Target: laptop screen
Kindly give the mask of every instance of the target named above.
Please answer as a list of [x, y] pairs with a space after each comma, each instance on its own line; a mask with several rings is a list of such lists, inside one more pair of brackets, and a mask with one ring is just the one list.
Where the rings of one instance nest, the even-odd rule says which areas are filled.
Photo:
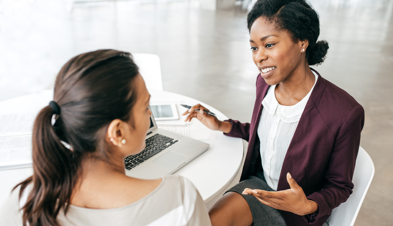
[[148, 133], [158, 128], [155, 121], [153, 114], [151, 114], [150, 119], [150, 126], [148, 130]]
[[152, 120], [152, 117], [150, 117], [150, 125], [149, 129], [150, 129], [154, 127], [154, 124]]

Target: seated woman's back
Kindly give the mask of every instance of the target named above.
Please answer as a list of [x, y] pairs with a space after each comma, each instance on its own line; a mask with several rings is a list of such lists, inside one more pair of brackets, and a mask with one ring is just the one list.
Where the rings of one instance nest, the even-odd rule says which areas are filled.
[[208, 213], [201, 197], [190, 181], [178, 176], [171, 176], [154, 180], [143, 180], [125, 176], [124, 157], [142, 152], [145, 147], [145, 140], [150, 124], [151, 112], [149, 108], [150, 95], [138, 70], [129, 53], [112, 50], [99, 50], [76, 56], [63, 66], [56, 79], [54, 100], [38, 114], [33, 127], [33, 175], [17, 185], [9, 198], [0, 211], [1, 224], [10, 225], [102, 225], [210, 225]]
[[[211, 225], [204, 202], [195, 187], [189, 180], [179, 176], [174, 175], [163, 178], [156, 188], [138, 200], [130, 204], [115, 208], [86, 208], [70, 204], [66, 216], [62, 210], [57, 217], [57, 220], [60, 225], [88, 225], [101, 226], [114, 225], [118, 226], [135, 225], [169, 225]], [[19, 210], [21, 206], [18, 199], [19, 191], [19, 186], [7, 200], [0, 211], [1, 226], [10, 225], [23, 225], [21, 214]], [[157, 184], [147, 181], [150, 185]]]

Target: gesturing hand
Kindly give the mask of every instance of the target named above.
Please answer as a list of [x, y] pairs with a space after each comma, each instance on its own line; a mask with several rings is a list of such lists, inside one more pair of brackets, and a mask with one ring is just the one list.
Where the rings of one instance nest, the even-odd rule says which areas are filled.
[[[196, 118], [203, 124], [207, 127], [212, 130], [219, 130], [220, 128], [221, 121], [220, 121], [215, 117], [208, 114], [203, 111], [203, 110], [207, 110], [208, 112], [208, 109], [203, 106], [199, 104], [198, 104], [196, 105], [195, 105], [190, 109], [182, 114], [184, 117], [184, 115], [188, 115], [185, 121], [190, 121], [194, 118]], [[198, 109], [199, 109], [199, 111], [195, 111]]]
[[317, 203], [311, 200], [308, 200], [303, 190], [292, 177], [288, 172], [287, 175], [287, 180], [291, 188], [286, 190], [280, 191], [268, 191], [246, 188], [243, 192], [243, 194], [248, 195], [252, 195], [258, 199], [262, 203], [266, 205], [276, 209], [294, 213], [298, 215], [302, 216], [316, 212], [318, 209]]

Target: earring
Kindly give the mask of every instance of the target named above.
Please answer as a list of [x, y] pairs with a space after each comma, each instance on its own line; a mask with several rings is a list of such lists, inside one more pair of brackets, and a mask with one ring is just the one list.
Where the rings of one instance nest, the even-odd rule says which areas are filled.
[[115, 140], [111, 137], [110, 140], [112, 142]]
[[302, 49], [302, 52], [304, 52], [304, 49]]
[[126, 140], [124, 139], [123, 138], [121, 142], [123, 143], [121, 144], [126, 144]]

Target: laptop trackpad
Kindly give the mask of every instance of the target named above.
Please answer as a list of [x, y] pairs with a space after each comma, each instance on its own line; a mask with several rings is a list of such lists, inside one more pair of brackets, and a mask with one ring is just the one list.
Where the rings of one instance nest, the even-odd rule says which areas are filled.
[[167, 152], [167, 153], [163, 155], [152, 162], [154, 163], [167, 168], [172, 168], [175, 166], [177, 166], [185, 162], [186, 157], [182, 155], [174, 153], [175, 152]]

